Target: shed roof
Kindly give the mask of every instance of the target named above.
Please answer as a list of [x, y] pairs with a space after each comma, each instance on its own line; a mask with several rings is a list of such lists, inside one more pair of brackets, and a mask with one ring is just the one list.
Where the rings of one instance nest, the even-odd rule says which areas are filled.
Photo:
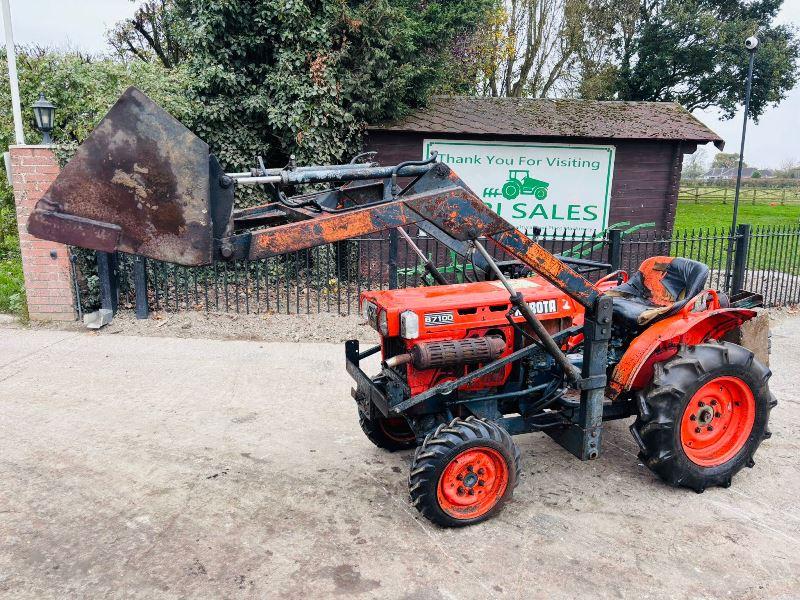
[[469, 134], [513, 136], [603, 138], [616, 139], [630, 139], [679, 140], [700, 143], [712, 142], [722, 150], [725, 141], [679, 104], [674, 102], [634, 102], [608, 101], [446, 96], [433, 96], [427, 107], [418, 110], [395, 122], [371, 125], [370, 131], [419, 132], [445, 134]]

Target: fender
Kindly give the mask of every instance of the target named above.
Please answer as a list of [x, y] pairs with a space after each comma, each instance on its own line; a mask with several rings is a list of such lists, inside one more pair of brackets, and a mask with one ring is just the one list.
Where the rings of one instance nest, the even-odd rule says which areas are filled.
[[[696, 345], [713, 338], [718, 338], [756, 316], [756, 312], [748, 309], [730, 308], [721, 308], [717, 293], [713, 290], [705, 290], [691, 300], [676, 314], [655, 323], [634, 339], [613, 372], [608, 392], [609, 397], [613, 400], [625, 391], [641, 389], [649, 383], [653, 375], [653, 365], [668, 359], [676, 353], [681, 344]], [[703, 301], [708, 301], [704, 309], [697, 308]]]

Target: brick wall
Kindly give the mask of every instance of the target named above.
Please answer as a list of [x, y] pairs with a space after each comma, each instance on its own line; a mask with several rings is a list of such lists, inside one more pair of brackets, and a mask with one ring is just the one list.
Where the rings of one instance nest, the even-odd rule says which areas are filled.
[[10, 146], [13, 188], [16, 206], [27, 301], [30, 318], [34, 320], [71, 321], [75, 319], [74, 300], [68, 249], [65, 245], [35, 238], [27, 233], [27, 219], [36, 203], [59, 173], [57, 161], [49, 146]]

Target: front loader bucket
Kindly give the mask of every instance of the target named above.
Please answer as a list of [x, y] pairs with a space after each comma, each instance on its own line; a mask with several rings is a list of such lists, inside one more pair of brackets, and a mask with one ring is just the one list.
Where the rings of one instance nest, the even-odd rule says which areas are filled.
[[28, 231], [36, 237], [106, 252], [120, 251], [190, 266], [211, 263], [213, 245], [210, 209], [209, 150], [205, 143], [136, 88], [130, 86], [88, 137], [36, 206], [28, 221]]

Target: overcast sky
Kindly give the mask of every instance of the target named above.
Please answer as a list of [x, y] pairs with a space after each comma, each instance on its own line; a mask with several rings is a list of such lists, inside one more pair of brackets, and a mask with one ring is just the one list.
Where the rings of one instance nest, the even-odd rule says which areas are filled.
[[[105, 31], [119, 20], [133, 14], [136, 4], [127, 0], [11, 0], [15, 41], [19, 44], [38, 44], [52, 46], [77, 48], [100, 53], [106, 49]], [[776, 167], [786, 160], [792, 159], [800, 161], [800, 86], [797, 86], [777, 108], [768, 108], [757, 124], [749, 124], [745, 158], [752, 165], [764, 167]], [[694, 112], [700, 119], [726, 140], [726, 151], [738, 152], [741, 127], [741, 111], [733, 120], [721, 121], [712, 110]], [[779, 21], [800, 26], [800, 0], [786, 0]], [[709, 146], [709, 157], [716, 150]]]

